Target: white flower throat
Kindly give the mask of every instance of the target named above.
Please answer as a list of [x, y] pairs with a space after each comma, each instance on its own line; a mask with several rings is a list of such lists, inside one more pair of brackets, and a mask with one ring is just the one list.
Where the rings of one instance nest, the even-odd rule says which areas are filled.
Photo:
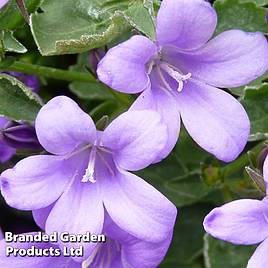
[[82, 179], [82, 182], [88, 182], [95, 183], [96, 181], [94, 177], [95, 169], [96, 158], [97, 148], [96, 146], [93, 146], [90, 153], [88, 166], [84, 175]]
[[158, 74], [163, 85], [161, 86], [163, 87], [169, 91], [173, 91], [173, 90], [166, 78], [164, 73], [168, 74], [171, 77], [176, 81], [178, 82], [178, 85], [177, 92], [181, 92], [183, 90], [184, 82], [191, 78], [192, 74], [191, 73], [183, 74], [181, 70], [180, 70], [176, 67], [162, 60], [161, 59], [161, 52], [157, 58], [152, 59], [149, 63], [148, 72], [149, 76], [152, 71], [155, 67]]
[[81, 182], [85, 183], [87, 182], [96, 183], [96, 159], [100, 160], [108, 170], [113, 177], [115, 175], [110, 163], [107, 160], [104, 154], [108, 155], [108, 154], [112, 155], [112, 152], [108, 149], [104, 147], [94, 144], [91, 148], [88, 165], [86, 169], [85, 173], [82, 178]]

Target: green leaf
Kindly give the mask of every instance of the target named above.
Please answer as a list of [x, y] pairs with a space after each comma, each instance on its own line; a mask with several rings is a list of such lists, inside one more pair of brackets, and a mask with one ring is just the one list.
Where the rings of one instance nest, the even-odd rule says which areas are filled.
[[132, 27], [138, 30], [146, 35], [153, 40], [155, 40], [155, 28], [153, 18], [150, 10], [146, 8], [142, 2], [138, 2], [131, 5], [130, 5], [128, 9], [125, 13], [125, 17]]
[[249, 176], [252, 180], [256, 186], [260, 191], [263, 195], [263, 197], [265, 196], [266, 192], [266, 184], [264, 180], [263, 175], [257, 170], [247, 166], [246, 168], [245, 168]]
[[216, 31], [216, 35], [224, 31], [232, 29], [239, 29], [251, 32], [259, 31], [264, 33], [268, 33], [268, 25], [266, 21], [266, 16], [267, 10], [261, 7], [257, 7], [255, 3], [240, 3], [239, 0], [218, 0], [213, 3], [218, 15], [218, 23]]
[[23, 53], [27, 52], [27, 49], [14, 37], [12, 32], [10, 31], [4, 31], [3, 35], [3, 40], [4, 50], [8, 52]]
[[268, 71], [260, 77], [248, 84], [248, 85], [240, 87], [230, 89], [231, 92], [236, 95], [243, 97], [247, 89], [257, 89], [263, 85], [264, 84], [268, 84]]
[[184, 131], [181, 131], [179, 142], [176, 147], [168, 158], [160, 163], [149, 167], [137, 173], [164, 194], [174, 203], [178, 206], [183, 206], [195, 203], [209, 194], [213, 189], [206, 185], [201, 178], [201, 167], [200, 163], [209, 157], [209, 155], [196, 145]]
[[202, 257], [203, 243], [203, 237], [205, 233], [202, 223], [205, 216], [213, 208], [209, 205], [205, 204], [200, 204], [192, 206], [183, 208], [178, 211], [179, 214], [177, 220], [174, 231], [173, 240], [169, 250], [165, 259], [159, 268], [182, 267], [200, 267], [196, 262], [201, 255]]
[[1, 98], [0, 107], [0, 115], [7, 117], [13, 120], [21, 120], [31, 122], [35, 120], [37, 114], [41, 107], [41, 103], [39, 99], [33, 94], [31, 90], [26, 87], [23, 83], [13, 77], [4, 74], [0, 74], [0, 100]]
[[[69, 86], [71, 91], [75, 94], [80, 98], [82, 99], [93, 100], [109, 100], [114, 99], [114, 97], [108, 87], [96, 80], [96, 82], [88, 83], [90, 82], [84, 83], [86, 82], [72, 82]], [[70, 68], [72, 71], [89, 72], [86, 67], [88, 66], [88, 53], [83, 53], [79, 55], [78, 56], [78, 60], [76, 65], [74, 65]]]
[[[0, 10], [0, 30], [13, 30], [18, 27], [25, 23], [23, 16], [22, 16], [20, 11], [17, 6], [16, 1], [17, 0], [9, 0], [9, 2], [1, 9]], [[25, 0], [25, 2], [28, 12], [32, 12], [36, 10], [39, 6], [43, 0]]]
[[263, 6], [268, 5], [268, 0], [239, 0], [241, 4], [242, 3], [245, 3], [252, 2], [256, 4], [256, 5]]
[[249, 116], [251, 124], [251, 129], [250, 140], [253, 141], [268, 138], [268, 85], [264, 85], [258, 89], [251, 90], [251, 89], [246, 90], [245, 95], [241, 102], [245, 108]]
[[205, 268], [220, 268], [224, 267], [233, 268], [243, 268], [247, 266], [247, 263], [255, 248], [254, 246], [236, 246], [229, 243], [223, 241], [217, 240], [208, 235], [205, 235], [204, 240], [204, 248]]
[[148, 10], [144, 5], [142, 0], [124, 0], [120, 1], [108, 0], [82, 0], [74, 1], [64, 0], [60, 1], [46, 0], [41, 7], [44, 13], [36, 13], [31, 16], [31, 29], [36, 42], [42, 55], [54, 55], [76, 53], [87, 51], [94, 48], [103, 46], [110, 42], [132, 26], [150, 37], [153, 37], [154, 25], [151, 16]]

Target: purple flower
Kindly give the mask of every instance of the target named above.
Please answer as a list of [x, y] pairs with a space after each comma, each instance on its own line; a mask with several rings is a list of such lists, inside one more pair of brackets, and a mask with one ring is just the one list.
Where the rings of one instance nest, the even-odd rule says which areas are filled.
[[4, 117], [0, 117], [0, 162], [3, 163], [7, 161], [16, 153], [16, 149], [29, 149], [40, 150], [43, 148], [38, 141], [35, 130], [34, 126], [29, 125], [25, 123], [21, 122], [10, 121]]
[[2, 131], [9, 122], [8, 120], [3, 117], [0, 117], [0, 163], [3, 163], [7, 161], [15, 154], [16, 150], [16, 149], [12, 147], [7, 144], [6, 143], [3, 139]]
[[[255, 252], [249, 261], [247, 268], [257, 268], [268, 267], [268, 254], [267, 256], [268, 248], [268, 200], [266, 196], [262, 201], [250, 199], [243, 199], [234, 201], [212, 210], [206, 217], [204, 221], [204, 227], [207, 232], [214, 237], [234, 244], [243, 245], [251, 245], [261, 243], [257, 248]], [[264, 178], [267, 184], [268, 180], [268, 157], [267, 157], [264, 164]]]
[[203, 148], [225, 162], [234, 160], [243, 149], [247, 141], [249, 130], [249, 120], [245, 111], [238, 101], [229, 94], [218, 88], [229, 88], [244, 85], [262, 75], [268, 69], [268, 44], [262, 33], [249, 33], [238, 30], [225, 31], [209, 41], [213, 34], [217, 23], [217, 16], [215, 11], [208, 2], [200, 0], [163, 0], [157, 18], [157, 41], [154, 43], [144, 36], [134, 36], [130, 39], [109, 50], [106, 55], [99, 64], [97, 72], [100, 80], [116, 90], [127, 93], [142, 93], [133, 105], [131, 110], [149, 109], [156, 109], [161, 115], [168, 127], [169, 139], [166, 147], [160, 154], [159, 159], [167, 156], [176, 143], [179, 133], [181, 117], [185, 127], [194, 140]]
[[[57, 254], [56, 251], [61, 252], [58, 246], [50, 243], [41, 242], [31, 243], [6, 243], [4, 239], [0, 241], [0, 267], [16, 268], [18, 267], [37, 268], [35, 267], [43, 268], [47, 267], [52, 268], [57, 268], [61, 267], [68, 268], [81, 268], [81, 264], [75, 261], [70, 257], [65, 257], [61, 255], [56, 257], [52, 255]], [[12, 255], [8, 257], [6, 255], [6, 247], [12, 247], [23, 250], [28, 250], [34, 247], [39, 255], [45, 249], [51, 249], [51, 255], [51, 256], [35, 257], [26, 256], [22, 257]], [[32, 235], [38, 234], [36, 233], [26, 233]]]
[[[154, 111], [132, 111], [122, 114], [116, 119], [103, 131], [97, 131], [93, 122], [89, 115], [83, 112], [74, 101], [64, 96], [60, 96], [53, 99], [42, 107], [36, 119], [36, 130], [39, 141], [44, 148], [53, 155], [41, 155], [29, 157], [21, 161], [12, 169], [8, 169], [1, 174], [1, 192], [8, 204], [16, 208], [26, 210], [35, 210], [34, 214], [35, 218], [46, 218], [45, 229], [47, 233], [67, 231], [71, 233], [84, 233], [88, 231], [94, 234], [100, 234], [103, 230], [104, 217], [107, 213], [118, 227], [132, 236], [144, 241], [155, 243], [167, 239], [172, 231], [176, 215], [176, 207], [154, 188], [139, 177], [129, 172], [144, 168], [153, 162], [166, 143], [167, 137], [166, 126], [162, 123], [159, 114]], [[86, 255], [90, 255], [96, 245], [85, 245]]]

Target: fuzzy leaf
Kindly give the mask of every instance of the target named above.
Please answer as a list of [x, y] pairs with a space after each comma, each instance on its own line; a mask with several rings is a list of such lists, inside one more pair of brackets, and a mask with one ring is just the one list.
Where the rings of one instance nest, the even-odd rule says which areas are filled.
[[94, 48], [103, 46], [110, 42], [125, 31], [131, 26], [151, 37], [154, 30], [154, 24], [147, 8], [143, 5], [143, 1], [125, 0], [120, 1], [102, 0], [82, 0], [74, 1], [64, 0], [60, 1], [46, 0], [41, 7], [43, 13], [36, 13], [31, 16], [31, 29], [36, 42], [42, 55], [53, 55], [77, 53], [87, 51]]
[[268, 138], [268, 85], [264, 85], [258, 89], [250, 89], [246, 90], [245, 95], [241, 102], [245, 108], [249, 116], [251, 123], [251, 131], [250, 140], [253, 141]]
[[3, 39], [4, 51], [11, 52], [19, 53], [23, 53], [27, 52], [27, 49], [14, 37], [12, 32], [10, 31], [4, 31], [3, 35]]
[[254, 32], [259, 31], [264, 33], [268, 33], [268, 25], [266, 21], [266, 15], [267, 11], [265, 8], [259, 7], [255, 4], [251, 2], [249, 3], [242, 3], [237, 0], [218, 0], [213, 3], [218, 15], [218, 23], [216, 31], [216, 35], [224, 31], [232, 29], [240, 29], [245, 31]]
[[250, 257], [253, 253], [255, 246], [236, 246], [226, 242], [215, 239], [208, 235], [205, 235], [204, 240], [204, 248], [205, 268], [220, 268], [224, 267], [233, 268], [239, 268], [246, 267], [248, 261]]
[[33, 122], [38, 112], [41, 107], [41, 103], [39, 99], [33, 94], [31, 90], [22, 83], [13, 77], [4, 74], [0, 74], [0, 100], [1, 98], [0, 107], [0, 115], [9, 118], [13, 120], [21, 120], [31, 122]]
[[[9, 0], [9, 2], [1, 9], [0, 10], [0, 30], [13, 30], [18, 27], [20, 27], [25, 21], [17, 5], [16, 0]], [[25, 0], [25, 2], [28, 12], [32, 12], [36, 10], [39, 6], [43, 0]]]

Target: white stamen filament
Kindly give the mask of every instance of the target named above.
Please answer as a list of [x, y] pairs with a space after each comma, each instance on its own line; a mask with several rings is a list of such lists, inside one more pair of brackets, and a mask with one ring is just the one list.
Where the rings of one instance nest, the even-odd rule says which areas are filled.
[[95, 171], [95, 167], [96, 157], [97, 147], [95, 146], [93, 146], [91, 151], [90, 154], [88, 166], [86, 170], [86, 172], [82, 179], [82, 182], [89, 182], [94, 183], [97, 181], [94, 179]]
[[167, 64], [163, 63], [159, 65], [161, 66], [160, 67], [173, 78], [178, 82], [178, 87], [177, 91], [180, 92], [182, 91], [183, 87], [183, 82], [191, 78], [191, 73], [187, 73], [186, 75], [181, 74], [176, 68], [174, 68]]
[[159, 66], [157, 64], [157, 71], [159, 75], [162, 82], [163, 82], [164, 86], [168, 91], [172, 91], [172, 89], [169, 84], [166, 80]]
[[100, 248], [101, 244], [97, 244], [91, 255], [90, 255], [88, 259], [85, 260], [82, 264], [82, 268], [88, 268], [93, 262]]
[[151, 74], [152, 71], [155, 64], [154, 60], [151, 60], [149, 63], [148, 69], [147, 73], [148, 75]]

